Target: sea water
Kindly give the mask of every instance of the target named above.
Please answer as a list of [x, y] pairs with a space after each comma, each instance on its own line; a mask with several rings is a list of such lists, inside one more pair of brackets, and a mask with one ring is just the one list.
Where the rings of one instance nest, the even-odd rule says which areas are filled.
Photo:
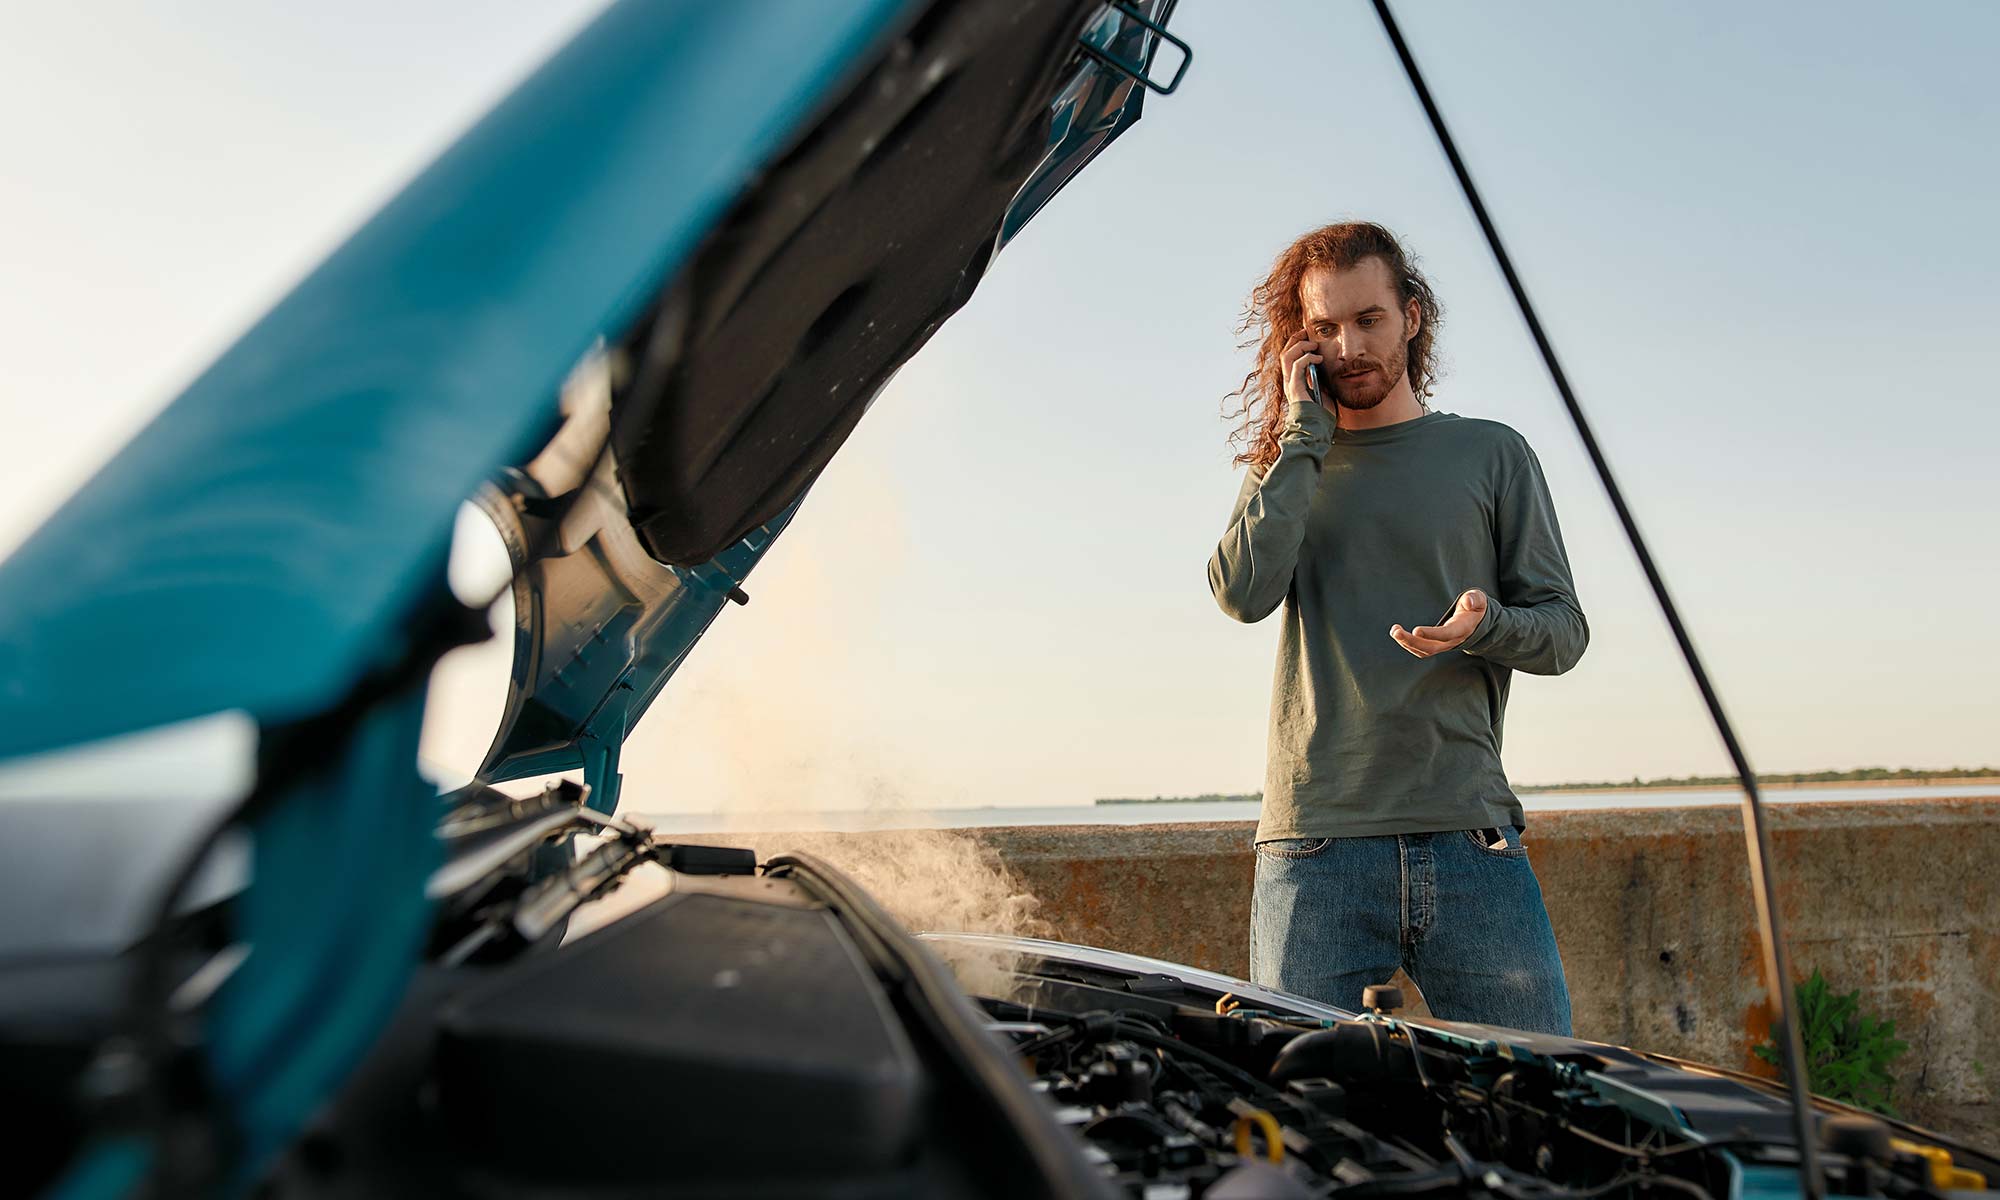
[[[1259, 805], [1244, 801], [1169, 802], [1143, 803], [836, 811], [776, 810], [694, 813], [633, 813], [661, 832], [788, 831], [998, 827], [1048, 825], [1114, 825], [1255, 820]], [[1527, 813], [1624, 808], [1666, 808], [1740, 805], [1740, 792], [1731, 789], [1644, 789], [1604, 791], [1521, 792], [1520, 798]], [[1944, 779], [1935, 783], [1900, 786], [1837, 785], [1768, 788], [1760, 794], [1770, 803], [1898, 801], [1954, 797], [2000, 797], [2000, 784], [1959, 785]]]

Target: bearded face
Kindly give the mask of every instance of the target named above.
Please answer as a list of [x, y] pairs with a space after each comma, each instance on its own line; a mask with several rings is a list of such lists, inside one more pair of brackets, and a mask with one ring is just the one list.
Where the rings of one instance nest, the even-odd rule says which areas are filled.
[[1380, 360], [1364, 354], [1356, 359], [1341, 373], [1334, 374], [1330, 381], [1335, 399], [1340, 406], [1354, 410], [1372, 409], [1392, 392], [1406, 374], [1407, 358], [1400, 343], [1392, 353]]
[[1401, 303], [1387, 265], [1382, 259], [1370, 257], [1347, 269], [1316, 267], [1306, 272], [1300, 286], [1307, 334], [1318, 341], [1326, 379], [1339, 406], [1356, 411], [1376, 407], [1403, 383], [1407, 370], [1407, 345], [1414, 332], [1414, 306]]

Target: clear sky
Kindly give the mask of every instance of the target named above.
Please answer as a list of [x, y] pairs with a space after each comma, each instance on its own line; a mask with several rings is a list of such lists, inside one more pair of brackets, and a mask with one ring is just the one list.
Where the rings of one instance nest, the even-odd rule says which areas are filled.
[[[1237, 487], [1219, 404], [1246, 367], [1233, 327], [1246, 291], [1292, 235], [1342, 216], [1382, 219], [1412, 241], [1445, 299], [1443, 409], [1510, 422], [1538, 448], [1552, 485], [1594, 640], [1581, 666], [1560, 679], [1516, 678], [1506, 757], [1518, 783], [1719, 771], [1724, 763], [1629, 552], [1373, 17], [1364, 3], [1184, 3], [1173, 27], [1197, 48], [1188, 81], [1069, 187], [1000, 258], [971, 303], [887, 389], [794, 524], [628, 743], [628, 803], [639, 809], [1075, 803], [1098, 797], [1253, 790], [1259, 784], [1276, 623], [1236, 626], [1210, 600], [1203, 570]], [[1998, 762], [1995, 521], [1997, 184], [1992, 56], [2000, 46], [2000, 8], [1968, 3], [1652, 6], [1406, 2], [1401, 17], [1760, 770]], [[597, 6], [549, 1], [281, 7], [219, 0], [196, 9], [91, 0], [23, 11], [0, 51], [0, 356], [0, 435], [12, 476], [0, 547], [8, 550], [289, 285]], [[466, 733], [504, 671], [487, 652], [439, 688]]]

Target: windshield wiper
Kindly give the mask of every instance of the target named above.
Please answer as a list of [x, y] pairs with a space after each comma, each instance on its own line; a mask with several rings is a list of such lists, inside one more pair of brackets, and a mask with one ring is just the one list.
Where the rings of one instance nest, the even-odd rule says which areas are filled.
[[1554, 350], [1438, 108], [1385, 0], [1373, 0], [1374, 8], [1440, 144], [1622, 526], [1738, 776], [1743, 795], [1743, 816], [1753, 901], [1758, 919], [1770, 1008], [1780, 1016], [1775, 1034], [1792, 1103], [1794, 1132], [1798, 1142], [1802, 1194], [1813, 1200], [1825, 1195], [1814, 1129], [1789, 958], [1776, 903], [1769, 835], [1756, 778], [1716, 692]]

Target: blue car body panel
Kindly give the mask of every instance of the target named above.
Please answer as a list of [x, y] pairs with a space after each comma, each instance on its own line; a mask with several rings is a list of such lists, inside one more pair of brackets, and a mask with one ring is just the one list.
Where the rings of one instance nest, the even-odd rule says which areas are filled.
[[500, 464], [524, 458], [556, 425], [555, 397], [567, 372], [601, 335], [628, 326], [752, 177], [911, 8], [910, 0], [760, 0], [759, 4], [620, 3], [588, 27], [434, 163], [215, 363], [0, 568], [0, 757], [73, 744], [218, 711], [241, 708], [265, 723], [299, 719], [330, 706], [372, 668], [406, 652], [407, 618], [439, 580], [456, 507]]

